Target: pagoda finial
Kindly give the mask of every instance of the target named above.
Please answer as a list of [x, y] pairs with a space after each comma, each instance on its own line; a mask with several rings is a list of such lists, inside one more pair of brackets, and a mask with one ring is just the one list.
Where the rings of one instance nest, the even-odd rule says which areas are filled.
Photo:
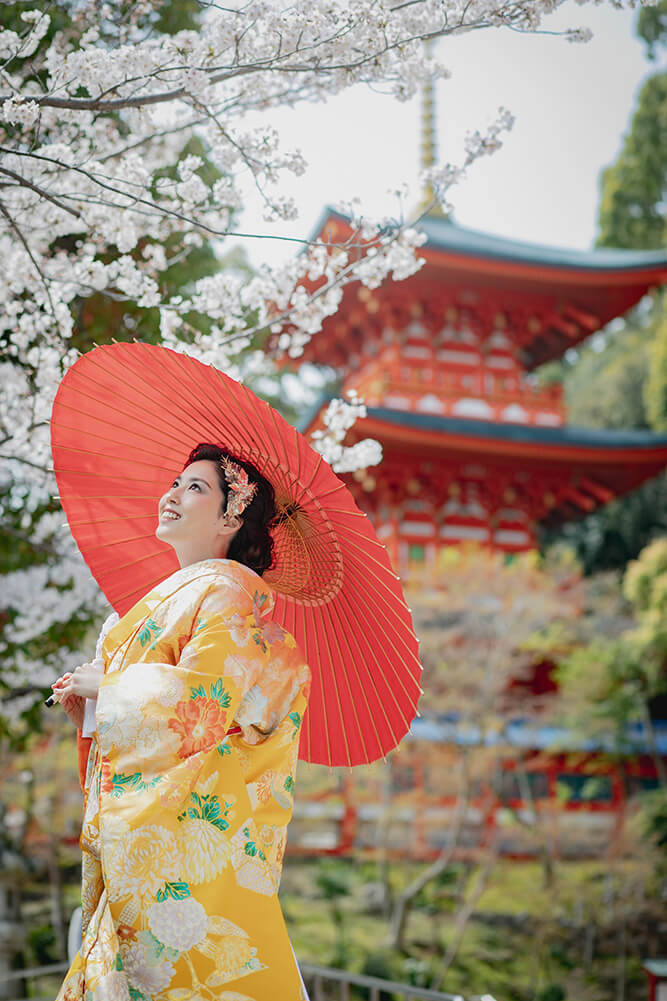
[[[422, 90], [421, 162], [421, 169], [425, 170], [434, 166], [437, 162], [436, 94], [435, 79], [432, 75], [423, 85]], [[421, 214], [430, 205], [429, 215], [438, 215], [444, 217], [445, 214], [436, 198], [432, 185], [427, 182], [424, 187], [418, 209]], [[429, 58], [433, 45], [433, 39], [425, 41], [425, 55]]]

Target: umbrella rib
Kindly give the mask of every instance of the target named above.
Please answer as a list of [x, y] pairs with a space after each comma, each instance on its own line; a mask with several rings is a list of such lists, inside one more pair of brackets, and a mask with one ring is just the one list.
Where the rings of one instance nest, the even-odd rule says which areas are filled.
[[310, 479], [307, 483], [299, 484], [300, 488], [300, 492], [297, 499], [297, 503], [301, 504], [303, 497], [310, 493], [312, 485], [315, 480], [324, 460], [322, 455], [312, 450], [317, 457], [316, 461], [313, 468]]
[[[421, 672], [421, 663], [417, 655], [410, 648], [404, 638], [400, 635], [391, 617], [384, 613], [378, 604], [378, 609], [396, 634], [399, 641], [402, 643], [411, 659], [418, 664]], [[349, 558], [359, 567], [359, 573], [366, 571], [372, 573], [364, 564], [362, 561], [348, 553]], [[383, 595], [377, 595], [377, 601], [385, 605], [391, 610], [395, 609]], [[410, 633], [417, 643], [417, 638], [412, 628]], [[401, 655], [394, 645], [397, 656]], [[404, 605], [405, 610], [409, 613], [409, 609]], [[397, 597], [392, 594], [395, 602]], [[376, 574], [371, 574], [377, 579]]]
[[[115, 540], [113, 544], [115, 546], [124, 545], [130, 542], [140, 541], [146, 539], [155, 539], [154, 531], [146, 534], [138, 535], [119, 540]], [[91, 551], [97, 549], [109, 547], [109, 542], [107, 542], [91, 545], [86, 542], [86, 551]]]
[[87, 520], [69, 521], [70, 528], [86, 526], [91, 525], [112, 523], [122, 521], [136, 521], [150, 519], [157, 521], [157, 516], [155, 512], [147, 514], [120, 515], [112, 517], [91, 519]]
[[114, 570], [125, 570], [137, 564], [145, 561], [150, 559], [154, 559], [156, 554], [154, 552], [150, 552], [143, 555], [133, 560], [123, 564], [118, 565], [114, 564]]
[[[336, 697], [338, 705], [339, 717], [341, 724], [341, 729], [345, 746], [348, 766], [351, 766], [352, 761], [350, 752], [342, 706], [335, 663], [332, 650], [329, 641], [328, 632], [323, 627], [322, 634], [326, 643], [327, 651], [331, 668], [331, 674], [333, 678]], [[349, 680], [344, 670], [343, 672], [348, 684], [349, 689]], [[326, 605], [321, 607], [323, 614], [326, 610]], [[331, 618], [329, 620], [332, 626]]]
[[[387, 683], [387, 687], [407, 729], [410, 729], [410, 721], [406, 720], [402, 707], [398, 701], [388, 678], [386, 677], [385, 670], [379, 662], [377, 656], [373, 647], [369, 644], [368, 646], [381, 674]], [[408, 701], [412, 704], [412, 697], [406, 690], [401, 676], [396, 667], [391, 659], [387, 658], [386, 663], [391, 669], [396, 679], [403, 690], [403, 693]], [[347, 603], [350, 610], [350, 614], [354, 614], [350, 606], [347, 596], [343, 594], [342, 599]], [[392, 643], [396, 655], [400, 658], [400, 655]], [[387, 719], [389, 727], [393, 735], [393, 729]], [[380, 704], [382, 705], [381, 699]]]
[[[349, 647], [348, 631], [341, 622], [336, 604], [332, 602], [324, 606], [324, 610], [329, 618], [341, 661], [345, 663], [338, 637], [338, 631], [334, 626], [332, 615], [335, 610], [338, 621], [338, 628], [348, 643], [348, 651], [351, 656], [352, 651]], [[355, 657], [349, 656], [365, 702], [368, 715], [373, 727], [379, 748], [383, 747], [368, 700], [365, 688], [360, 678]], [[367, 748], [363, 730], [358, 717], [355, 700], [352, 695], [347, 671], [345, 674], [351, 703], [367, 764], [372, 761]], [[352, 629], [351, 634], [354, 638], [356, 643], [356, 635]]]
[[[85, 448], [80, 448], [59, 443], [54, 445], [54, 450], [60, 449], [68, 452], [85, 455], [91, 455], [102, 461], [108, 461], [127, 462], [124, 459], [101, 452]], [[160, 470], [164, 474], [164, 466], [141, 460], [143, 465], [150, 469]], [[113, 479], [122, 480], [125, 475], [117, 474], [104, 476], [108, 479]], [[101, 477], [105, 475], [97, 470], [97, 475]]]
[[[67, 391], [74, 392], [78, 395], [85, 397], [97, 404], [100, 402], [98, 396], [94, 396], [79, 387], [71, 388], [67, 387]], [[81, 378], [85, 378], [87, 382], [104, 390], [110, 390], [114, 388], [111, 385], [103, 383], [99, 383], [87, 373], [84, 377], [82, 373]], [[165, 426], [168, 422], [160, 426], [156, 426], [149, 422], [144, 417], [143, 421], [144, 425], [150, 427], [162, 437], [165, 432]], [[126, 411], [114, 406], [109, 403], [105, 403], [105, 408], [126, 417], [127, 415]], [[147, 388], [152, 388], [149, 383], [145, 383], [141, 390], [146, 395]], [[119, 379], [124, 388], [128, 384]], [[59, 402], [57, 397], [54, 403], [54, 407]], [[100, 418], [96, 417], [95, 419], [104, 421], [104, 418]], [[174, 426], [175, 431], [178, 426]]]
[[[202, 387], [197, 379], [193, 379], [191, 371], [193, 359], [186, 355], [166, 349], [169, 365], [163, 366], [161, 386], [157, 387], [145, 379], [143, 372], [137, 373], [130, 361], [128, 365], [144, 388], [148, 387], [152, 390], [157, 389], [158, 393], [164, 389], [165, 383], [178, 397], [181, 410], [185, 410], [189, 419], [188, 424], [194, 436], [201, 442], [204, 430], [201, 426], [203, 416], [212, 422], [218, 430], [215, 432], [226, 436], [229, 432], [220, 418], [220, 411], [212, 412], [208, 407], [203, 411], [192, 406], [188, 397], [182, 395], [186, 376], [193, 393], [201, 393]], [[149, 356], [156, 346], [142, 344], [141, 346]], [[221, 383], [225, 393], [229, 397], [229, 390], [223, 379]], [[163, 401], [152, 395], [152, 399], [160, 405]], [[179, 442], [183, 445], [182, 431], [179, 427], [180, 435]], [[227, 414], [230, 418], [234, 411], [228, 410]], [[203, 393], [203, 398], [208, 399], [207, 394]], [[173, 371], [178, 364], [178, 372]], [[199, 442], [192, 442], [193, 446]], [[133, 360], [133, 354], [129, 357]], [[151, 371], [149, 364], [147, 369]]]
[[[111, 437], [108, 433], [104, 435], [99, 434], [87, 428], [86, 431], [86, 436], [90, 438], [97, 438], [106, 444], [110, 443], [122, 446], [127, 445], [127, 440], [121, 441]], [[127, 429], [127, 433], [140, 438], [155, 446], [155, 438], [142, 434], [134, 429]], [[57, 423], [58, 433], [63, 430], [77, 434], [81, 434], [81, 428], [74, 428], [64, 424], [60, 419]], [[76, 408], [60, 400], [58, 406], [72, 411], [80, 417], [82, 416], [81, 408]], [[117, 424], [100, 417], [95, 417], [95, 420], [107, 425], [115, 430], [119, 427]], [[65, 447], [56, 443], [56, 447]]]
[[[355, 550], [362, 553], [364, 564], [367, 568], [367, 572], [372, 574], [378, 582], [392, 597], [395, 601], [396, 596], [387, 583], [373, 571], [371, 564], [375, 564], [381, 568], [384, 572], [398, 581], [400, 578], [385, 564], [376, 559], [359, 546], [353, 538], [346, 538], [346, 542]], [[409, 612], [408, 607], [403, 597], [402, 604], [404, 609]]]
[[160, 576], [153, 579], [149, 584], [138, 587], [118, 597], [115, 601], [120, 602], [140, 592], [142, 596], [146, 596], [159, 584], [165, 579], [164, 576]]
[[[213, 366], [209, 366], [209, 370], [213, 371], [219, 376], [220, 390], [224, 395], [227, 409], [219, 408], [212, 410], [209, 406], [209, 394], [203, 394], [206, 402], [205, 413], [214, 426], [218, 429], [216, 433], [225, 438], [235, 434], [243, 436], [247, 433], [247, 428], [238, 425], [234, 409], [234, 400], [231, 395], [229, 387], [222, 375]], [[201, 393], [202, 387], [195, 375], [196, 369], [192, 370], [192, 365], [186, 362], [182, 367], [187, 373], [187, 377], [193, 392]], [[182, 372], [175, 378], [180, 392], [182, 389]], [[193, 419], [197, 419], [199, 415], [195, 408]], [[220, 416], [223, 412], [227, 421]]]
[[[98, 470], [85, 470], [64, 468], [59, 466], [56, 473], [61, 474], [74, 475], [81, 476], [94, 477], [98, 480], [109, 480], [119, 482], [117, 477], [105, 475]], [[155, 480], [128, 476], [123, 476], [123, 482], [127, 481], [139, 483], [147, 483], [154, 484]], [[59, 448], [63, 446], [56, 446]]]
[[316, 628], [314, 631], [314, 639], [316, 650], [316, 659], [318, 666], [318, 683], [322, 694], [321, 703], [323, 711], [324, 723], [324, 732], [326, 741], [327, 753], [327, 762], [331, 764], [332, 759], [329, 730], [328, 717], [326, 702], [324, 695], [324, 681], [322, 665], [322, 660], [319, 645], [319, 633]]
[[[288, 608], [291, 610], [292, 622], [292, 626], [289, 631], [296, 640], [297, 634], [297, 625], [296, 618], [297, 608], [295, 600], [282, 597], [282, 601], [284, 605], [286, 613]], [[308, 711], [308, 707], [310, 704], [310, 696], [305, 715], [305, 719], [307, 723], [307, 736], [308, 752], [310, 755], [312, 744], [310, 714]], [[303, 651], [307, 663], [311, 672], [311, 683], [313, 672], [308, 659], [307, 651]], [[288, 616], [285, 613], [285, 622]]]

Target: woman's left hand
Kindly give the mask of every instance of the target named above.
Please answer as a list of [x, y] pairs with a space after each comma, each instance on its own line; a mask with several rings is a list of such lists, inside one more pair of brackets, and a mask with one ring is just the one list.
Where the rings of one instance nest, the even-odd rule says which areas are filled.
[[69, 676], [66, 675], [53, 686], [60, 700], [65, 697], [73, 695], [93, 699], [97, 698], [102, 675], [98, 668], [89, 663], [77, 667]]

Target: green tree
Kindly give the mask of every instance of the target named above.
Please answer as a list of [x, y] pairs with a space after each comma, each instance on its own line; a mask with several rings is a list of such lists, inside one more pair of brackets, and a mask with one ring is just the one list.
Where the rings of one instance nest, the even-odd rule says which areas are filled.
[[667, 309], [665, 309], [656, 326], [656, 332], [651, 344], [649, 352], [649, 369], [644, 391], [645, 406], [650, 425], [657, 431], [667, 431]]
[[637, 107], [618, 159], [602, 173], [598, 245], [639, 249], [662, 249], [667, 233], [667, 218], [665, 214], [665, 194], [667, 190], [667, 72], [652, 75], [644, 84], [639, 95]]
[[[563, 382], [570, 423], [610, 429], [633, 428], [667, 431], [667, 308], [665, 296], [659, 290], [620, 321], [615, 321], [566, 358], [543, 367], [539, 375], [546, 382], [557, 379]], [[602, 172], [597, 246], [653, 249], [665, 247], [667, 233], [665, 207], [667, 184], [667, 74], [663, 72], [650, 76], [641, 89], [636, 108], [617, 160]], [[663, 475], [584, 518], [541, 534], [541, 548], [563, 540], [574, 547], [586, 573], [609, 568], [621, 568], [653, 539], [667, 531], [667, 480]], [[637, 35], [644, 41], [650, 60], [667, 44], [667, 0], [662, 0], [655, 6], [641, 9], [637, 22]]]
[[634, 618], [634, 623], [614, 638], [602, 634], [587, 644], [579, 646], [562, 659], [557, 673], [562, 712], [566, 720], [588, 736], [608, 737], [621, 754], [639, 750], [630, 730], [633, 724], [641, 723], [648, 751], [652, 757], [661, 786], [667, 791], [667, 769], [657, 747], [653, 721], [667, 698], [667, 537], [662, 537], [643, 549], [638, 559], [630, 563], [623, 578], [622, 590]]

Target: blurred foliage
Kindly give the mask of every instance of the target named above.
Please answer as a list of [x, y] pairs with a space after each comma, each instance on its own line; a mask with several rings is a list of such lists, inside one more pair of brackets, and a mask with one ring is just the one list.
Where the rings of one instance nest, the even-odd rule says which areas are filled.
[[[656, 291], [624, 318], [616, 321], [562, 358], [543, 367], [538, 374], [543, 382], [563, 381], [569, 423], [602, 428], [667, 430], [667, 306], [665, 292]], [[664, 199], [667, 188], [667, 73], [662, 71], [648, 78], [641, 89], [632, 119], [617, 160], [601, 172], [598, 246], [640, 250], [663, 249], [667, 243], [667, 218]], [[667, 531], [667, 478], [662, 475], [578, 521], [565, 523], [561, 528], [540, 531], [541, 550], [563, 540], [574, 548], [587, 574], [614, 567], [621, 568], [654, 538]], [[649, 58], [656, 58], [667, 45], [667, 0], [659, 0], [658, 5], [640, 9], [636, 25], [637, 35], [645, 42]]]
[[662, 249], [666, 243], [667, 225], [664, 209], [664, 193], [667, 188], [667, 72], [661, 72], [650, 77], [642, 86], [631, 124], [618, 159], [602, 171], [598, 246], [643, 249]]
[[662, 314], [656, 319], [654, 333], [649, 353], [649, 366], [644, 395], [647, 416], [650, 426], [656, 431], [667, 432], [667, 310], [664, 306], [664, 297]]
[[639, 12], [637, 26], [637, 34], [646, 44], [648, 58], [652, 60], [656, 58], [656, 50], [667, 45], [667, 0], [660, 0], [652, 6], [643, 6]]
[[638, 559], [630, 564], [623, 578], [622, 588], [625, 599], [629, 602], [635, 622], [615, 637], [600, 628], [590, 643], [578, 647], [561, 658], [556, 674], [559, 684], [560, 711], [566, 722], [589, 737], [610, 737], [617, 752], [639, 750], [632, 735], [634, 725], [641, 724], [643, 729], [642, 745], [648, 744], [648, 753], [653, 757], [661, 784], [667, 787], [664, 763], [653, 744], [652, 718], [665, 718], [667, 703], [667, 537], [656, 540], [643, 550]]
[[[559, 987], [566, 1001], [603, 1001], [616, 996], [618, 977], [618, 933], [624, 926], [627, 943], [625, 1001], [646, 1001], [646, 979], [641, 970], [641, 958], [659, 951], [658, 927], [663, 908], [659, 885], [652, 882], [648, 867], [642, 858], [634, 860], [562, 863], [557, 884], [548, 890], [541, 886], [539, 863], [500, 859], [476, 908], [457, 957], [441, 989], [468, 998], [488, 995], [506, 1001], [532, 1001]], [[387, 919], [366, 913], [364, 886], [371, 872], [354, 860], [347, 860], [350, 879], [349, 895], [340, 901], [349, 927], [355, 928], [349, 943], [349, 969], [425, 988], [436, 982], [445, 949], [453, 930], [455, 916], [416, 907], [405, 954], [386, 948]], [[333, 946], [333, 929], [316, 885], [319, 869], [328, 867], [329, 859], [302, 860], [292, 857], [285, 866], [280, 896], [289, 915], [290, 937], [298, 956], [326, 966]], [[413, 880], [428, 863], [391, 861], [391, 878], [398, 891]], [[586, 941], [592, 942], [590, 963], [586, 956]], [[339, 996], [333, 985], [328, 985], [330, 998]], [[362, 999], [365, 992], [359, 989], [350, 997]]]

